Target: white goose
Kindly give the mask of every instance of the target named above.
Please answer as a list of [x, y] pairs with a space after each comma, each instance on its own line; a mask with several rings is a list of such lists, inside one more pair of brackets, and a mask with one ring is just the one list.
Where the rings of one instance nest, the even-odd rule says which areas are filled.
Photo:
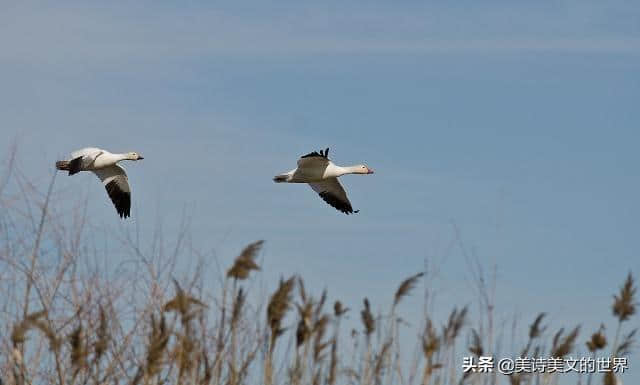
[[288, 172], [278, 175], [273, 178], [274, 182], [279, 183], [308, 183], [313, 190], [327, 203], [338, 210], [346, 214], [358, 213], [359, 209], [354, 211], [345, 191], [339, 182], [337, 178], [346, 174], [372, 174], [375, 172], [365, 165], [359, 165], [343, 167], [335, 165], [328, 157], [329, 148], [323, 151], [310, 153], [301, 157], [297, 162], [298, 167]]
[[61, 170], [68, 171], [70, 176], [82, 171], [91, 171], [98, 176], [104, 185], [108, 194], [121, 218], [125, 218], [130, 216], [131, 199], [131, 192], [128, 182], [128, 178], [124, 169], [116, 163], [122, 160], [132, 160], [137, 161], [145, 158], [134, 152], [119, 154], [114, 154], [102, 149], [90, 147], [78, 150], [71, 153], [71, 160], [56, 161], [56, 169]]

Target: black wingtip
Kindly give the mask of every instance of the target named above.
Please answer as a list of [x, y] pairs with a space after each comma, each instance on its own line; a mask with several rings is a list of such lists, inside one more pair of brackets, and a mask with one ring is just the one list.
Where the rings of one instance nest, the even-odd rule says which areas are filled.
[[131, 194], [127, 191], [123, 191], [118, 184], [114, 179], [105, 186], [108, 195], [113, 203], [120, 218], [125, 219], [130, 217], [131, 199]]
[[301, 158], [318, 157], [328, 158], [329, 148], [324, 149], [326, 150], [314, 151], [305, 155], [301, 156]]

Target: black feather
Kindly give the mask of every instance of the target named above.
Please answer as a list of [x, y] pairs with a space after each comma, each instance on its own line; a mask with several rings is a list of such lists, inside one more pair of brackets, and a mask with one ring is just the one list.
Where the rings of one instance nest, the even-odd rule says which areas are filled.
[[316, 157], [321, 157], [329, 159], [328, 158], [329, 147], [325, 150], [315, 151], [305, 155], [301, 156], [301, 158]]
[[73, 175], [81, 171], [82, 162], [83, 156], [72, 159], [69, 163], [68, 166], [69, 174], [67, 175]]
[[358, 213], [359, 210], [354, 211], [351, 205], [348, 201], [343, 201], [339, 199], [334, 195], [327, 191], [319, 192], [319, 196], [327, 203], [338, 210], [348, 215], [354, 213]]
[[123, 191], [115, 180], [113, 180], [106, 185], [105, 186], [106, 190], [116, 209], [121, 218], [126, 218], [130, 216], [131, 196], [130, 192]]

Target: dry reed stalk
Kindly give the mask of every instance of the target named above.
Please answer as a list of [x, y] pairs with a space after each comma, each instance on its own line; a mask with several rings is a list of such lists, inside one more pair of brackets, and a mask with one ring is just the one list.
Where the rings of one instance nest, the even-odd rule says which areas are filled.
[[235, 385], [238, 381], [238, 372], [236, 360], [237, 338], [238, 325], [240, 321], [243, 306], [246, 300], [243, 289], [239, 288], [234, 298], [232, 306], [231, 325], [231, 337], [229, 351], [229, 367], [231, 374], [229, 382], [230, 385]]
[[333, 385], [336, 383], [337, 375], [338, 360], [337, 351], [337, 338], [334, 336], [331, 341], [331, 347], [330, 360], [329, 371], [327, 379], [327, 385]]
[[372, 312], [371, 314], [370, 304], [368, 298], [364, 298], [363, 302], [364, 304], [364, 308], [361, 312], [361, 319], [364, 327], [365, 335], [369, 338], [371, 334], [375, 331], [375, 322]]
[[79, 324], [71, 333], [68, 338], [70, 346], [70, 361], [72, 366], [73, 372], [73, 380], [77, 376], [80, 371], [86, 366], [86, 358], [88, 353], [85, 344], [84, 340], [84, 336], [82, 324]]
[[389, 350], [391, 346], [392, 342], [387, 340], [383, 345], [375, 361], [375, 364], [373, 370], [373, 376], [376, 384], [380, 384], [382, 380], [383, 372], [385, 369], [386, 356], [389, 354]]
[[529, 328], [528, 339], [527, 343], [523, 349], [520, 354], [521, 357], [525, 357], [529, 352], [535, 340], [541, 337], [542, 334], [546, 331], [547, 327], [545, 326], [541, 326], [543, 320], [547, 313], [539, 313], [536, 317], [534, 321]]
[[[389, 318], [390, 316], [390, 321], [388, 327], [386, 339], [386, 344], [392, 345], [397, 339], [393, 337], [399, 333], [396, 315], [396, 307], [404, 297], [408, 296], [415, 287], [419, 279], [424, 276], [424, 272], [420, 272], [407, 278], [401, 282], [394, 295], [394, 299], [391, 308]], [[392, 368], [392, 355], [387, 353], [383, 366], [387, 368]], [[392, 382], [394, 370], [387, 370], [387, 378], [386, 382]]]
[[277, 340], [283, 334], [284, 330], [281, 326], [281, 322], [290, 308], [291, 296], [294, 286], [296, 277], [294, 275], [285, 281], [281, 277], [278, 288], [271, 296], [267, 308], [267, 324], [271, 332], [269, 345], [267, 355], [265, 360], [264, 379], [265, 385], [272, 385], [273, 377], [273, 354]]
[[437, 334], [432, 322], [430, 318], [427, 317], [424, 331], [422, 335], [422, 350], [425, 362], [421, 384], [424, 385], [428, 384], [434, 371], [442, 367], [442, 363], [433, 363], [436, 353], [440, 350], [441, 344], [441, 339]]
[[[203, 308], [208, 307], [203, 302], [187, 294], [181, 287], [176, 279], [173, 280], [176, 292], [175, 296], [164, 304], [163, 308], [164, 312], [174, 312], [179, 314], [181, 322], [182, 333], [177, 333], [177, 343], [174, 350], [173, 355], [177, 359], [178, 371], [178, 379], [181, 380], [185, 377], [192, 376], [192, 372], [194, 368], [194, 359], [198, 350], [198, 345], [193, 335], [192, 321], [196, 315], [201, 314]], [[195, 305], [196, 309], [192, 309]]]
[[635, 296], [637, 290], [632, 274], [628, 273], [627, 277], [622, 287], [621, 287], [618, 295], [614, 295], [614, 302], [612, 308], [613, 314], [618, 320], [614, 341], [612, 347], [612, 354], [614, 357], [618, 349], [618, 342], [623, 323], [636, 313], [637, 302]]
[[484, 351], [482, 343], [482, 339], [481, 337], [476, 330], [477, 329], [472, 329], [471, 331], [472, 333], [471, 342], [469, 346], [468, 350], [477, 357], [478, 357], [482, 356]]
[[443, 330], [443, 340], [445, 344], [450, 346], [453, 345], [460, 332], [466, 321], [466, 318], [468, 311], [467, 305], [460, 310], [459, 312], [457, 308], [454, 308], [449, 317], [448, 321]]
[[361, 376], [363, 384], [369, 384], [370, 380], [371, 352], [371, 334], [375, 331], [376, 325], [373, 315], [370, 308], [370, 304], [368, 298], [364, 298], [363, 302], [364, 308], [361, 312], [361, 319], [364, 327], [366, 346], [365, 351], [365, 355], [363, 360], [364, 367], [362, 370], [362, 374]]
[[253, 349], [247, 354], [245, 359], [240, 368], [238, 375], [238, 383], [241, 384], [244, 382], [244, 378], [248, 377], [248, 371], [250, 366], [253, 362], [259, 350], [260, 344], [261, 343], [257, 343], [254, 349]]
[[282, 321], [290, 308], [291, 298], [291, 294], [294, 287], [295, 280], [295, 276], [294, 276], [286, 280], [280, 280], [278, 289], [273, 293], [269, 301], [267, 309], [267, 319], [268, 325], [271, 331], [271, 335], [270, 352], [275, 348], [275, 343], [285, 330], [281, 326]]
[[334, 331], [333, 336], [331, 340], [331, 350], [330, 357], [329, 372], [327, 378], [327, 385], [334, 385], [337, 380], [337, 376], [339, 360], [338, 355], [338, 345], [340, 326], [340, 321], [342, 317], [350, 308], [344, 308], [340, 301], [335, 301], [333, 306], [334, 312]]
[[203, 364], [203, 375], [199, 382], [200, 385], [206, 385], [210, 384], [213, 377], [212, 369], [210, 363], [208, 355], [206, 348], [203, 347], [203, 349], [201, 353], [201, 357], [200, 362], [204, 363]]
[[329, 315], [323, 315], [316, 319], [313, 326], [312, 332], [314, 336], [314, 347], [313, 356], [314, 362], [318, 363], [324, 359], [324, 350], [329, 344], [329, 342], [322, 342], [326, 331], [326, 327], [329, 322]]
[[[293, 367], [290, 371], [291, 382], [295, 385], [300, 383], [305, 372], [310, 348], [309, 343], [309, 339], [312, 333], [313, 323], [313, 306], [312, 299], [306, 297], [302, 280], [299, 280], [300, 295], [303, 302], [303, 305], [295, 304], [298, 310], [299, 318], [298, 325], [296, 329], [296, 345], [295, 360]], [[300, 350], [301, 346], [303, 347], [301, 353]]]
[[166, 321], [164, 315], [160, 315], [160, 322], [156, 321], [155, 317], [151, 314], [151, 331], [149, 335], [149, 339], [146, 357], [146, 364], [144, 368], [145, 378], [145, 382], [160, 372], [162, 360], [167, 348], [170, 336], [170, 332], [166, 324]]
[[[298, 310], [299, 319], [296, 331], [296, 352], [295, 361], [290, 371], [290, 375], [292, 384], [306, 383], [309, 381], [313, 382], [321, 378], [321, 368], [324, 357], [324, 350], [331, 343], [323, 341], [327, 325], [329, 322], [329, 316], [323, 313], [323, 308], [326, 301], [327, 293], [325, 289], [318, 302], [314, 303], [313, 297], [307, 295], [302, 278], [297, 279], [301, 303], [296, 305]], [[309, 354], [311, 353], [312, 364], [308, 370], [309, 376], [308, 380], [305, 379], [309, 362]], [[300, 353], [300, 346], [304, 346]]]
[[[596, 351], [604, 349], [607, 343], [607, 340], [604, 332], [605, 330], [604, 324], [601, 324], [599, 330], [592, 335], [590, 340], [586, 342], [587, 348], [591, 354], [591, 358], [595, 360], [596, 358]], [[587, 385], [590, 385], [592, 381], [593, 373], [589, 373], [587, 376]]]
[[98, 319], [98, 324], [95, 330], [95, 339], [92, 346], [93, 354], [93, 359], [91, 363], [91, 375], [94, 383], [99, 383], [100, 371], [101, 368], [100, 363], [107, 350], [110, 337], [109, 330], [109, 326], [106, 314], [103, 307], [99, 304]]
[[[198, 312], [207, 307], [203, 302], [189, 295], [182, 289], [177, 280], [173, 279], [173, 281], [176, 291], [175, 296], [164, 304], [163, 308], [164, 312], [177, 312], [181, 317], [181, 321], [183, 325], [188, 324], [195, 316]], [[198, 307], [195, 311], [191, 311], [193, 305], [197, 305]]]

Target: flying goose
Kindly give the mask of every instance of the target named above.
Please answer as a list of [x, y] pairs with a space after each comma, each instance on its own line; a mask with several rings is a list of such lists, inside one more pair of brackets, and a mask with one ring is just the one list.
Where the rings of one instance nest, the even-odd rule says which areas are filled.
[[133, 152], [118, 154], [114, 154], [102, 149], [89, 147], [75, 151], [71, 153], [71, 160], [56, 161], [56, 169], [61, 170], [68, 171], [68, 175], [73, 175], [81, 171], [91, 171], [98, 176], [104, 185], [109, 196], [121, 218], [125, 218], [130, 216], [131, 199], [131, 194], [127, 175], [124, 169], [116, 163], [122, 160], [140, 160], [144, 158], [137, 153]]
[[365, 165], [359, 165], [343, 167], [335, 165], [328, 157], [329, 147], [325, 150], [317, 151], [304, 155], [297, 161], [297, 168], [285, 173], [277, 175], [273, 178], [274, 182], [279, 183], [308, 183], [313, 190], [327, 203], [338, 210], [346, 214], [358, 213], [359, 209], [354, 211], [345, 191], [337, 178], [346, 174], [372, 174], [375, 172]]

